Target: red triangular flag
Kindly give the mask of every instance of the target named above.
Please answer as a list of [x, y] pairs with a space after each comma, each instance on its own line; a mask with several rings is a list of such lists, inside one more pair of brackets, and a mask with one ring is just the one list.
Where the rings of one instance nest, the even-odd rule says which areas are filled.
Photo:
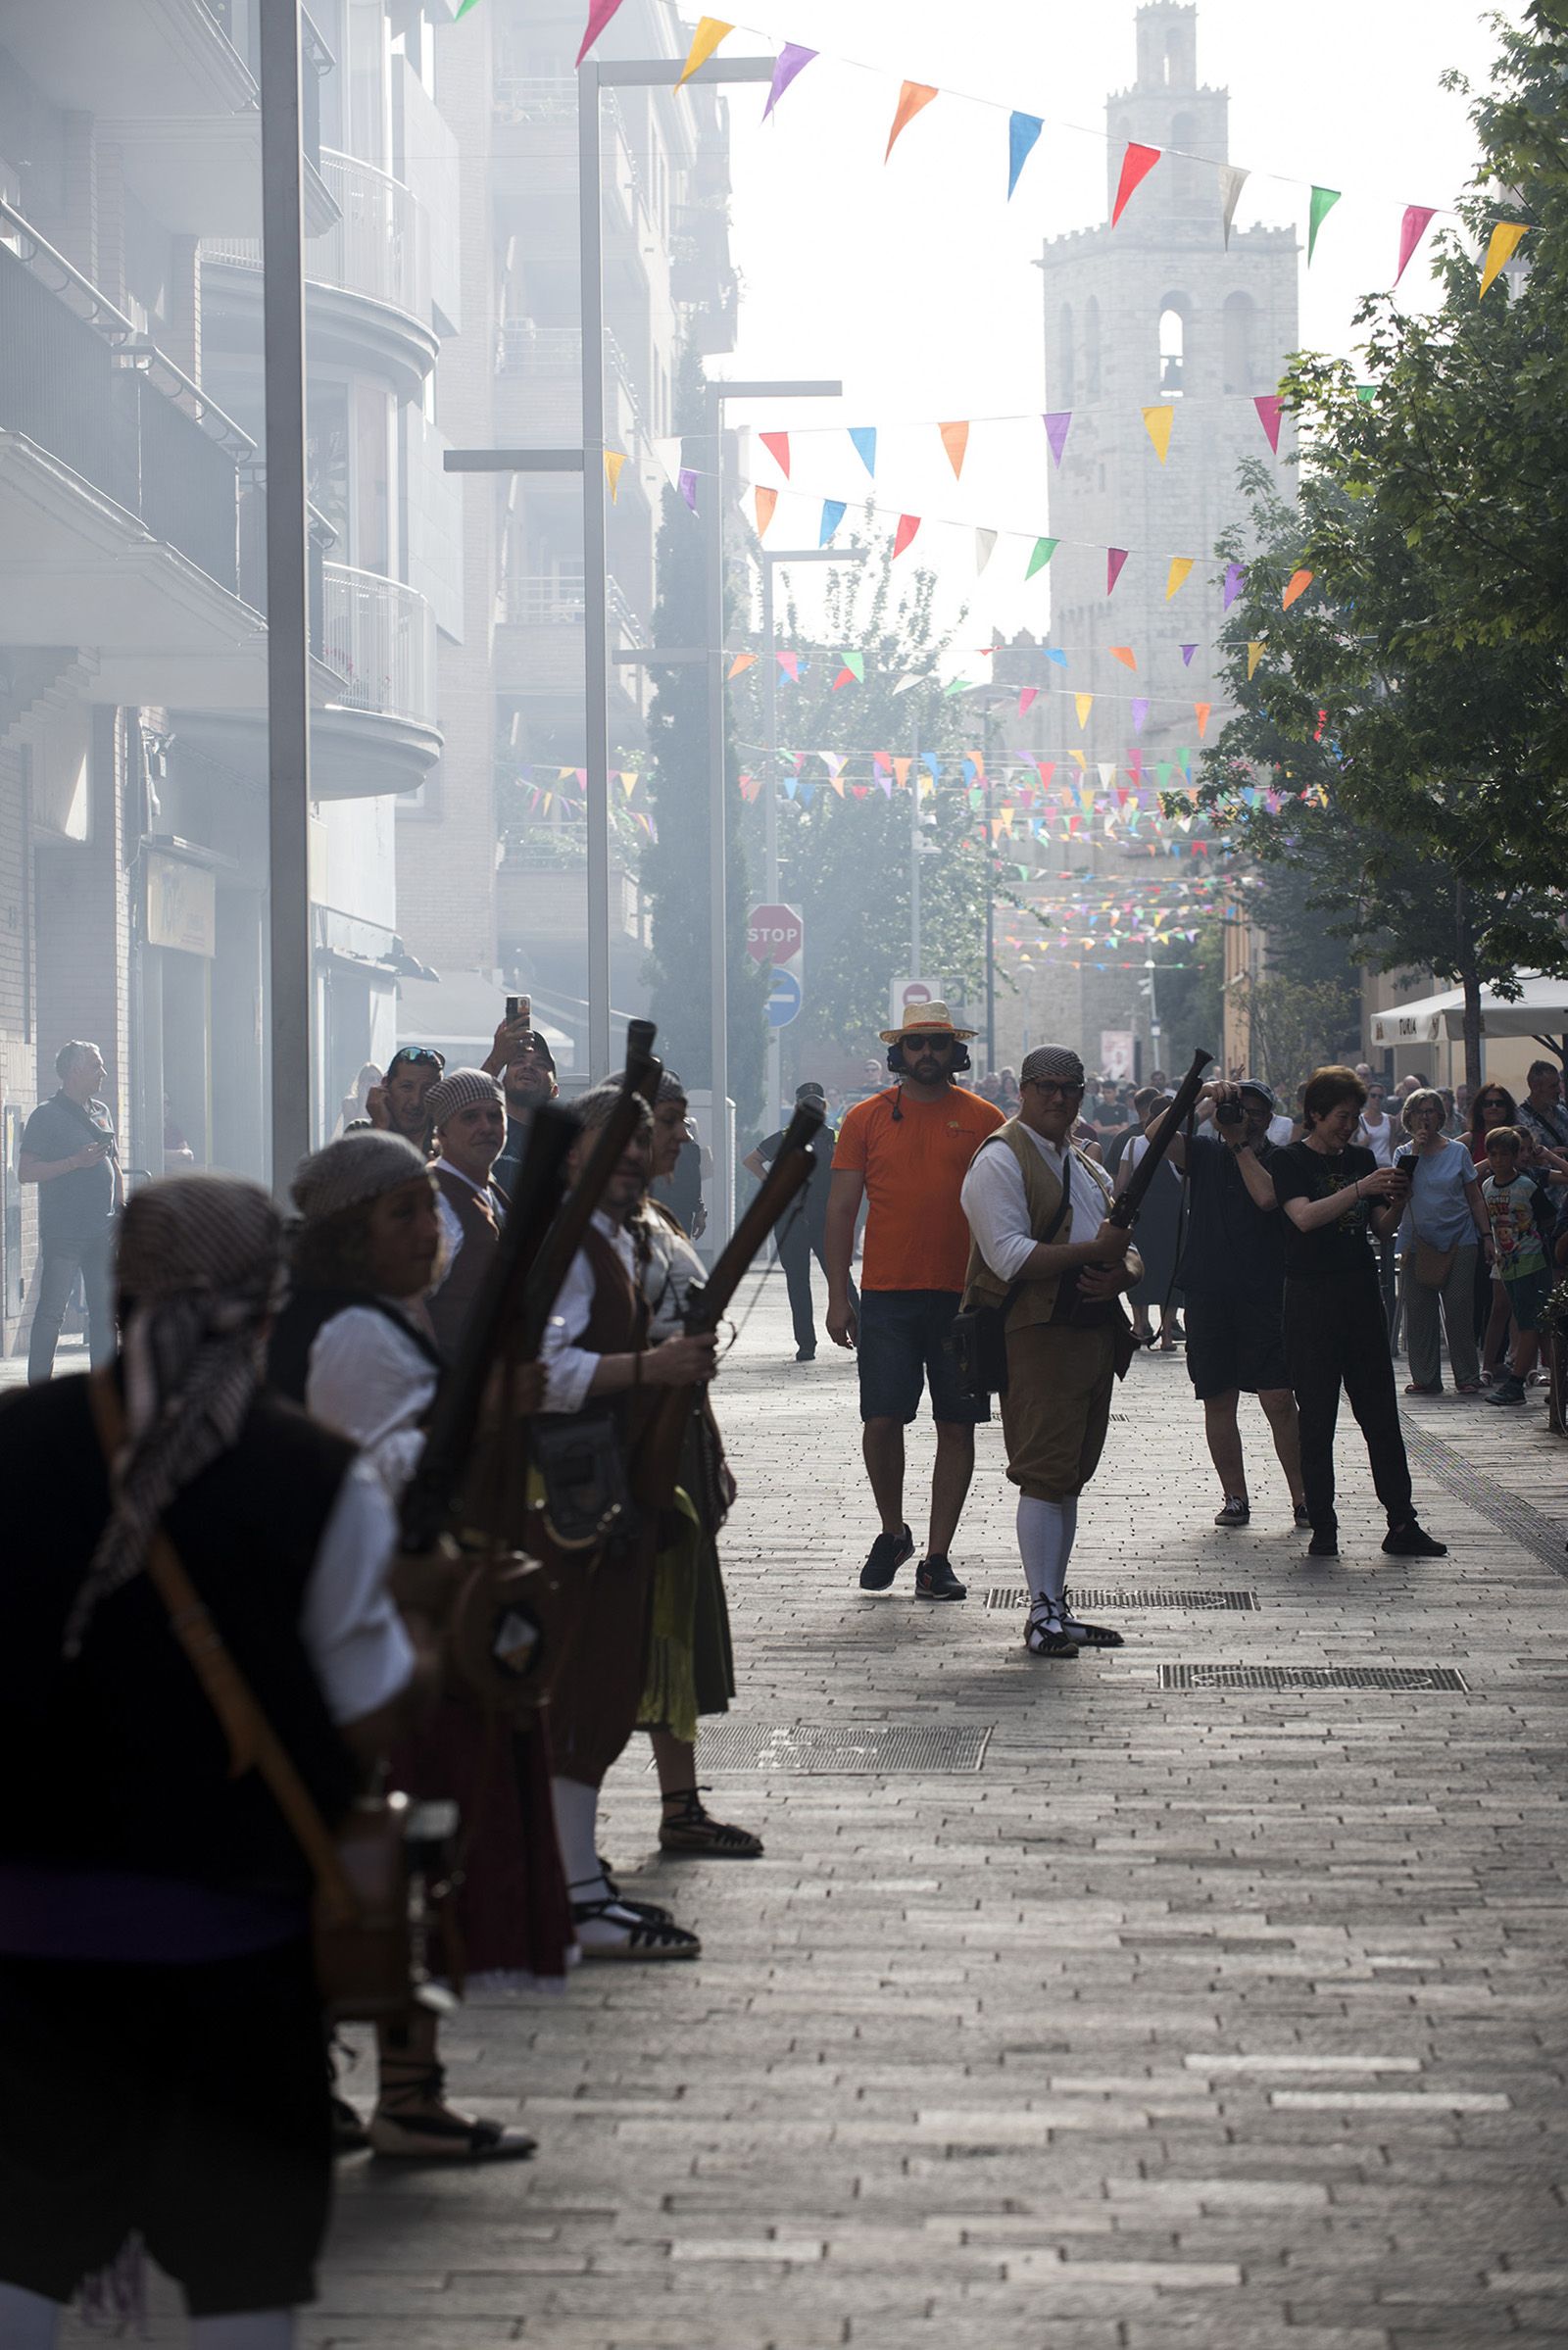
[[621, 0], [592, 0], [585, 30], [575, 63], [580, 67], [587, 52], [614, 15], [621, 4]]
[[896, 560], [911, 543], [920, 526], [920, 517], [906, 514], [901, 515], [898, 523], [892, 557]]
[[1398, 259], [1395, 281], [1396, 285], [1438, 208], [1410, 205], [1405, 208], [1401, 224]]
[[1106, 592], [1107, 596], [1113, 592], [1123, 566], [1127, 559], [1128, 550], [1112, 547], [1107, 549], [1107, 579]]
[[1270, 445], [1272, 453], [1278, 453], [1283, 402], [1279, 394], [1256, 396], [1253, 404]]
[[789, 435], [785, 432], [763, 432], [760, 436], [763, 446], [768, 449], [786, 479], [790, 478], [790, 456]]
[[1111, 225], [1115, 227], [1129, 199], [1159, 159], [1161, 151], [1155, 147], [1129, 141], [1125, 149], [1117, 191], [1111, 215]]

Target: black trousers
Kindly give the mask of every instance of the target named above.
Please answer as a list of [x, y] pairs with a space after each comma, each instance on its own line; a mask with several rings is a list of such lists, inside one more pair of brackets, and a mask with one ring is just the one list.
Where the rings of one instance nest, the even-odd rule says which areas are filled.
[[1287, 1362], [1298, 1412], [1302, 1481], [1313, 1531], [1328, 1532], [1336, 1528], [1334, 1440], [1342, 1384], [1365, 1442], [1376, 1490], [1392, 1529], [1414, 1516], [1411, 1483], [1400, 1425], [1392, 1359], [1375, 1263], [1369, 1258], [1365, 1273], [1286, 1280], [1283, 1333]]
[[[785, 1275], [797, 1349], [814, 1350], [816, 1343], [810, 1274], [812, 1255], [827, 1274], [821, 1235], [799, 1226], [790, 1230], [779, 1242], [778, 1253]], [[858, 1297], [852, 1277], [849, 1299], [853, 1310], [858, 1310]]]
[[83, 1281], [90, 1360], [95, 1369], [114, 1359], [116, 1339], [110, 1281], [111, 1232], [107, 1227], [100, 1239], [84, 1244], [49, 1244], [41, 1251], [28, 1349], [28, 1384], [39, 1384], [51, 1378], [56, 1346], [78, 1274]]

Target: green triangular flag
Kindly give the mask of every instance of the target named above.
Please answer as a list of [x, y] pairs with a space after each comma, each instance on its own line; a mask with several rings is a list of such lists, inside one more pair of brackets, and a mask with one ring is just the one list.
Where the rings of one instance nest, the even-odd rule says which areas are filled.
[[460, 21], [477, 4], [477, 0], [462, 0], [455, 13], [454, 22]]
[[1310, 265], [1319, 228], [1329, 213], [1340, 200], [1342, 192], [1328, 187], [1313, 185], [1310, 196], [1307, 264]]
[[1364, 404], [1372, 404], [1376, 399], [1378, 387], [1374, 384], [1361, 384], [1356, 387], [1357, 399]]
[[1026, 572], [1026, 579], [1031, 578], [1050, 563], [1059, 543], [1056, 537], [1040, 537], [1036, 542]]

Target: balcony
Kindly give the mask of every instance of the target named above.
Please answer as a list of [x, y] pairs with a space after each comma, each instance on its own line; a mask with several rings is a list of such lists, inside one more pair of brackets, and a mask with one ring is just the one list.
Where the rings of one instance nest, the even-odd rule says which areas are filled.
[[[357, 158], [322, 149], [322, 179], [339, 215], [332, 227], [306, 245], [307, 323], [311, 364], [374, 367], [388, 378], [400, 398], [416, 400], [437, 357], [438, 343], [431, 321], [429, 224], [423, 206], [407, 185]], [[257, 238], [224, 236], [203, 239], [204, 291], [212, 314], [204, 322], [223, 347], [261, 352], [262, 245]], [[233, 273], [224, 280], [208, 277], [208, 270]]]
[[435, 615], [424, 596], [401, 582], [340, 563], [322, 564], [322, 660], [338, 682], [325, 707], [312, 714], [312, 789], [320, 798], [371, 797], [417, 789], [439, 758], [443, 744], [436, 717], [437, 660]]
[[[582, 567], [564, 564], [552, 572], [517, 575], [508, 583], [495, 641], [495, 680], [498, 691], [533, 702], [554, 703], [580, 697], [584, 681], [584, 627], [586, 605]], [[610, 576], [605, 587], [612, 648], [645, 647], [649, 641], [647, 630], [617, 580]], [[632, 672], [612, 667], [611, 690], [617, 722], [633, 726], [641, 713], [632, 688]]]
[[[496, 431], [506, 445], [577, 445], [581, 430], [581, 333], [576, 327], [541, 327], [528, 320], [504, 320], [498, 331], [496, 404]], [[628, 361], [614, 335], [606, 332], [607, 439], [613, 445], [628, 446], [643, 433], [641, 404]]]

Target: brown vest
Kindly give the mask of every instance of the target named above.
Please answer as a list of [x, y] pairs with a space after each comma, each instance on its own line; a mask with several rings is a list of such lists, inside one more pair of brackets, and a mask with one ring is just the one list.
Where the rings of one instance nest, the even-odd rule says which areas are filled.
[[449, 1362], [455, 1358], [474, 1305], [491, 1277], [500, 1242], [499, 1220], [482, 1205], [471, 1186], [460, 1176], [440, 1168], [434, 1170], [437, 1186], [460, 1222], [464, 1243], [448, 1275], [428, 1301], [429, 1317], [443, 1356]]
[[[1022, 1172], [1030, 1233], [1038, 1243], [1051, 1229], [1061, 1200], [1061, 1186], [1056, 1176], [1016, 1116], [988, 1137], [979, 1148], [1009, 1148]], [[1007, 1316], [1008, 1330], [1051, 1321], [1061, 1277], [1026, 1278]], [[1010, 1285], [992, 1272], [975, 1244], [971, 1244], [965, 1290], [965, 1304], [1002, 1304]], [[1113, 1195], [1105, 1176], [1074, 1147], [1069, 1146], [1075, 1158], [1086, 1168], [1103, 1194], [1106, 1210]], [[1071, 1231], [1071, 1206], [1054, 1239], [1063, 1243]]]
[[[590, 1223], [583, 1247], [594, 1276], [594, 1290], [587, 1326], [578, 1344], [584, 1351], [600, 1354], [642, 1352], [648, 1344], [648, 1310], [646, 1301], [610, 1239]], [[642, 1412], [633, 1410], [634, 1395], [622, 1395], [607, 1399], [628, 1435], [635, 1435]], [[604, 1399], [594, 1399], [588, 1408], [603, 1409]]]

